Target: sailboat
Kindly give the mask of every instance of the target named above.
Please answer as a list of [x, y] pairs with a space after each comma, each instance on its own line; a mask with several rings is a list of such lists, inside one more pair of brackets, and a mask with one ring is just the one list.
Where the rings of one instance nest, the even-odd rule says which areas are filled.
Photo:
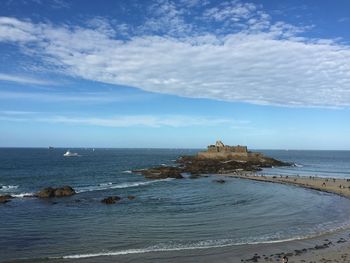
[[65, 151], [67, 152], [62, 155], [65, 157], [78, 157], [79, 156], [78, 153], [71, 152], [69, 149], [68, 151]]

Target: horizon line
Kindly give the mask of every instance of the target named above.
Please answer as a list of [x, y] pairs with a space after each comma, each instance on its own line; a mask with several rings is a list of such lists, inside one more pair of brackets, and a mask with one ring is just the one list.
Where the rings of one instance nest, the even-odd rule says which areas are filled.
[[[54, 149], [151, 149], [149, 150], [155, 149], [155, 150], [159, 149], [159, 150], [163, 149], [168, 150], [202, 150], [207, 148], [208, 147], [196, 148], [198, 147], [193, 148], [179, 147], [96, 147], [88, 146], [90, 147], [79, 146], [46, 146], [48, 147], [42, 146], [0, 146], [0, 149], [48, 149], [49, 151], [49, 147], [52, 147]], [[248, 150], [256, 151], [259, 150], [265, 150], [286, 151], [350, 151], [350, 149], [307, 149], [275, 148], [248, 148]]]

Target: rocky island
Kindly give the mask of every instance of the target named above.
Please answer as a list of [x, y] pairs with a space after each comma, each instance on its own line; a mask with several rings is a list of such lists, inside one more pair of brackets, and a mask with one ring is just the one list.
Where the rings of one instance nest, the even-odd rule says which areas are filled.
[[268, 157], [258, 152], [252, 152], [248, 150], [247, 146], [232, 146], [224, 145], [221, 141], [217, 141], [215, 145], [208, 145], [207, 150], [198, 153], [192, 156], [181, 156], [176, 161], [176, 166], [162, 166], [132, 171], [135, 173], [139, 173], [149, 179], [160, 179], [171, 178], [182, 179], [184, 173], [188, 173], [194, 176], [205, 174], [229, 174], [251, 172], [255, 172], [265, 168], [280, 166], [290, 166], [291, 164]]

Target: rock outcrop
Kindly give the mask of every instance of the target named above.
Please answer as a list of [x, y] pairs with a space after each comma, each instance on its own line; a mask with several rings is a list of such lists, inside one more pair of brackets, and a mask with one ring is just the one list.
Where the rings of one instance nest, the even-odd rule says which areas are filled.
[[163, 179], [170, 178], [181, 179], [184, 177], [180, 174], [182, 173], [182, 169], [177, 168], [179, 167], [174, 167], [168, 166], [170, 167], [162, 166], [161, 167], [157, 167], [146, 169], [139, 170], [135, 170], [132, 172], [142, 174], [145, 178], [150, 179]]
[[290, 164], [268, 157], [262, 155], [257, 158], [253, 157], [241, 159], [243, 158], [206, 158], [195, 156], [183, 156], [179, 158], [176, 162], [179, 164], [179, 168], [184, 172], [195, 174], [223, 174], [232, 173], [236, 172], [249, 171], [253, 172], [261, 170], [263, 168], [270, 168], [276, 166], [289, 166]]
[[36, 194], [35, 196], [39, 198], [45, 198], [64, 197], [71, 196], [77, 193], [75, 191], [72, 187], [68, 186], [64, 186], [62, 187], [55, 188], [51, 187], [48, 187], [43, 189], [37, 193]]
[[111, 197], [107, 197], [101, 200], [102, 203], [107, 204], [114, 204], [118, 201], [122, 199], [118, 196], [109, 196]]
[[214, 180], [212, 181], [220, 184], [222, 184], [226, 182], [226, 181], [222, 179], [216, 179], [218, 180]]
[[220, 140], [218, 141], [217, 141], [215, 145], [210, 145], [208, 146], [206, 151], [202, 151], [198, 153], [197, 152], [197, 157], [206, 159], [211, 158], [224, 158], [226, 159], [232, 157], [238, 158], [241, 157], [249, 157], [252, 153], [248, 150], [247, 146], [243, 146], [239, 145], [235, 146], [230, 146], [223, 144]]
[[225, 146], [220, 140], [214, 145], [209, 145], [207, 151], [198, 153], [197, 155], [189, 156], [182, 156], [176, 160], [177, 166], [167, 166], [155, 167], [147, 169], [133, 171], [133, 172], [142, 174], [146, 179], [155, 179], [174, 178], [179, 179], [183, 178], [182, 173], [188, 173], [194, 176], [204, 174], [226, 174], [231, 173], [254, 172], [261, 170], [263, 168], [268, 168], [280, 166], [290, 166], [291, 164], [268, 157], [260, 153], [248, 151], [247, 146]]
[[0, 204], [6, 203], [10, 201], [13, 197], [10, 195], [0, 195]]

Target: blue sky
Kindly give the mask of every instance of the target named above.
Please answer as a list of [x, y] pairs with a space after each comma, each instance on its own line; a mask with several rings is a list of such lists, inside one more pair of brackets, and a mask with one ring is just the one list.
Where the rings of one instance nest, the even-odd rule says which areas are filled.
[[241, 1], [188, 0], [124, 1], [5, 0], [0, 2], [0, 147], [46, 147], [50, 145], [58, 147], [141, 147], [202, 148], [218, 139], [227, 144], [244, 144], [251, 148], [278, 149], [350, 149], [350, 24], [350, 1], [283, 1], [279, 0]]

